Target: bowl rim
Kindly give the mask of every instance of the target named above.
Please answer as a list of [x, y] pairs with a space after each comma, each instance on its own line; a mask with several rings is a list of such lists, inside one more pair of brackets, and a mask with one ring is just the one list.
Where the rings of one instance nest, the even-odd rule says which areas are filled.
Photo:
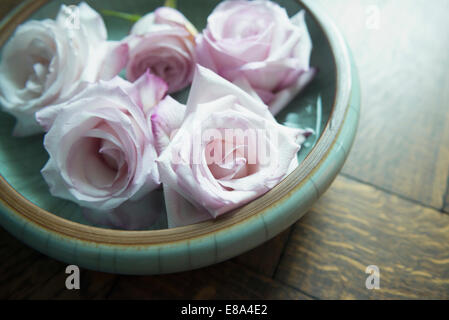
[[[144, 231], [132, 231], [105, 229], [81, 224], [61, 218], [37, 206], [24, 197], [18, 192], [0, 175], [0, 204], [3, 208], [2, 214], [8, 213], [20, 218], [24, 225], [31, 226], [47, 233], [80, 243], [102, 245], [116, 247], [151, 247], [189, 241], [196, 239], [213, 237], [216, 232], [231, 232], [238, 226], [245, 225], [249, 227], [261, 219], [270, 210], [286, 202], [291, 195], [298, 192], [308, 181], [312, 181], [318, 195], [320, 187], [311, 180], [311, 176], [320, 169], [334, 147], [341, 132], [350, 107], [352, 80], [350, 57], [344, 40], [334, 25], [312, 0], [301, 0], [300, 2], [310, 16], [323, 31], [332, 50], [336, 72], [336, 92], [330, 117], [319, 139], [308, 155], [301, 163], [299, 167], [269, 192], [241, 208], [236, 210], [213, 221], [208, 221], [188, 226], [171, 229]], [[27, 0], [14, 10], [0, 25], [0, 47], [3, 45], [18, 25], [28, 18], [32, 14], [50, 0]]]

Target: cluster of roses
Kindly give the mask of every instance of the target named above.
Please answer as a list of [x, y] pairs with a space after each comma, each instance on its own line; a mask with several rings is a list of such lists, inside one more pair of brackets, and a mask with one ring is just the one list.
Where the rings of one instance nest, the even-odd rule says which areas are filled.
[[[297, 153], [310, 131], [291, 128], [279, 124], [273, 117], [313, 78], [315, 71], [308, 66], [312, 47], [302, 11], [290, 19], [284, 9], [269, 1], [238, 1], [222, 1], [209, 17], [207, 28], [200, 34], [180, 12], [172, 8], [162, 7], [143, 17], [135, 24], [128, 37], [119, 42], [107, 41], [107, 33], [102, 17], [85, 3], [78, 5], [79, 25], [76, 29], [67, 25], [67, 7], [63, 6], [56, 20], [30, 21], [20, 26], [4, 48], [0, 69], [0, 102], [4, 110], [17, 118], [14, 134], [21, 137], [45, 131], [44, 145], [50, 157], [42, 173], [53, 195], [76, 202], [82, 207], [101, 213], [105, 220], [124, 228], [142, 227], [142, 222], [136, 223], [125, 214], [123, 208], [147, 198], [162, 184], [169, 227], [181, 226], [217, 217], [246, 203], [267, 192], [298, 166]], [[190, 85], [191, 89], [185, 106], [169, 95]], [[145, 204], [143, 221], [153, 221], [159, 212], [150, 212], [151, 205]], [[260, 150], [255, 151], [254, 144], [269, 155], [269, 161], [261, 161]], [[241, 132], [257, 132], [257, 139], [246, 134], [242, 140]], [[238, 135], [227, 135], [225, 130], [240, 130]], [[125, 68], [127, 81], [117, 75]]]

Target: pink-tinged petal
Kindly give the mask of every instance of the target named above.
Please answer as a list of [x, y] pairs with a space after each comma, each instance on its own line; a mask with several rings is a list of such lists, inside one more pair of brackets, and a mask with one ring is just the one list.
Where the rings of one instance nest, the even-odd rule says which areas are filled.
[[283, 42], [276, 44], [272, 43], [271, 51], [267, 60], [265, 61], [280, 61], [294, 57], [297, 57], [292, 53], [297, 45], [301, 42], [302, 32], [296, 28], [292, 25], [286, 28], [281, 26], [277, 27], [281, 29], [283, 28], [285, 30], [277, 30], [284, 33], [285, 37], [281, 37], [277, 40]]
[[[104, 160], [97, 155], [99, 154], [95, 139], [81, 139], [72, 146], [67, 158], [67, 174], [71, 177], [73, 182], [79, 186], [79, 188], [87, 189], [86, 185], [93, 187], [92, 192], [88, 192], [92, 195], [100, 197], [107, 195], [107, 191], [104, 190], [112, 185], [116, 176], [115, 170], [104, 164]], [[99, 193], [98, 190], [102, 190]]]
[[306, 69], [309, 67], [310, 60], [313, 44], [312, 46], [312, 41], [305, 20], [305, 11], [303, 10], [294, 16], [290, 19], [293, 25], [298, 27], [301, 37], [300, 41], [294, 51], [295, 58], [299, 60], [300, 66]]
[[168, 25], [172, 27], [182, 28], [186, 30], [190, 35], [189, 37], [192, 42], [195, 36], [199, 33], [191, 22], [179, 11], [173, 8], [167, 7], [161, 7], [156, 9], [154, 13], [155, 17], [154, 18], [154, 23], [162, 25]]
[[151, 140], [145, 149], [141, 163], [137, 171], [136, 183], [144, 185], [130, 200], [138, 200], [150, 192], [159, 188], [161, 184], [158, 170], [157, 165], [155, 161], [157, 158], [157, 153], [153, 145], [153, 143]]
[[151, 117], [151, 126], [155, 142], [155, 147], [158, 154], [161, 154], [166, 148], [170, 142], [172, 137], [177, 129], [181, 126], [185, 115], [186, 106], [178, 102], [169, 96], [168, 96], [158, 104], [153, 110]]
[[128, 96], [126, 98], [124, 92], [130, 91], [132, 84], [118, 76], [106, 82], [102, 81], [96, 84], [87, 82], [83, 82], [79, 84], [77, 89], [71, 99], [62, 103], [43, 108], [36, 113], [35, 116], [37, 122], [45, 131], [49, 131], [56, 117], [65, 109], [77, 101], [87, 98], [106, 96], [104, 95], [117, 96], [117, 101], [124, 102], [121, 100], [125, 99], [125, 104], [130, 101]]
[[127, 43], [106, 42], [106, 47], [107, 45], [105, 57], [99, 71], [98, 79], [103, 80], [109, 80], [113, 78], [119, 74], [126, 66], [128, 60], [129, 54], [129, 48]]
[[132, 27], [130, 33], [132, 35], [145, 35], [146, 33], [150, 32], [154, 29], [155, 21], [155, 16], [154, 12], [152, 12], [145, 15], [136, 22]]
[[[285, 79], [290, 77], [290, 73], [298, 71], [297, 61], [293, 59], [285, 59], [281, 61], [267, 62], [255, 62], [247, 64], [240, 69], [240, 73], [247, 79], [253, 88], [258, 89], [275, 92], [279, 89], [281, 85], [285, 83]], [[296, 79], [290, 79], [292, 84]]]
[[[42, 127], [45, 132], [49, 131], [54, 121], [58, 115], [63, 109], [67, 108], [69, 104], [66, 102], [62, 103], [43, 108], [35, 113], [35, 119], [37, 123]], [[90, 83], [84, 82], [79, 85], [78, 90], [81, 92], [89, 86]], [[75, 93], [74, 97], [78, 96]]]
[[165, 220], [165, 217], [162, 217], [164, 209], [163, 195], [161, 190], [155, 190], [144, 197], [136, 201], [128, 200], [120, 206], [112, 210], [100, 211], [92, 209], [83, 208], [83, 214], [86, 219], [91, 222], [102, 227], [117, 228], [127, 230], [147, 230], [155, 228], [155, 225], [159, 224]]
[[273, 5], [269, 2], [265, 2], [257, 1], [253, 2], [247, 1], [223, 1], [217, 6], [208, 18], [208, 28], [211, 32], [214, 38], [220, 41], [226, 39], [240, 39], [253, 40], [248, 42], [255, 42], [264, 34], [266, 30], [271, 28], [274, 19], [278, 13], [276, 10], [277, 5]]
[[218, 72], [218, 64], [215, 60], [210, 52], [210, 47], [205, 38], [203, 34], [199, 34], [195, 39], [196, 43], [196, 53], [197, 63], [202, 66], [211, 70]]
[[272, 117], [266, 105], [260, 102], [260, 99], [256, 99], [248, 93], [212, 71], [199, 65], [197, 65], [187, 104], [189, 106], [187, 109], [187, 114], [197, 112], [198, 106], [227, 96], [231, 96], [238, 100], [243, 105], [247, 107], [250, 111], [262, 116], [270, 118]]
[[263, 99], [254, 89], [245, 77], [239, 76], [233, 81], [231, 82], [236, 85], [238, 85], [237, 86], [262, 103], [264, 103]]
[[135, 35], [144, 35], [153, 32], [157, 32], [163, 30], [175, 28], [186, 30], [189, 34], [189, 38], [193, 38], [198, 33], [195, 27], [187, 20], [183, 14], [175, 9], [166, 7], [161, 7], [152, 12], [145, 15], [134, 24], [131, 30], [130, 34]]
[[193, 42], [188, 39], [189, 33], [183, 29], [179, 28], [172, 28], [149, 33], [144, 36], [130, 36], [127, 40], [130, 46], [130, 54], [126, 69], [126, 78], [133, 82], [149, 69], [151, 73], [156, 75], [163, 79], [169, 87], [168, 92], [170, 93], [178, 91], [184, 88], [190, 84], [193, 76], [195, 60], [195, 52]]
[[166, 24], [174, 26], [185, 27], [190, 23], [184, 15], [176, 9], [168, 7], [160, 7], [154, 11], [155, 17], [155, 23], [162, 24]]
[[198, 57], [198, 63], [206, 67], [211, 68], [211, 66], [214, 66], [213, 71], [214, 71], [223, 76], [224, 76], [223, 72], [227, 72], [230, 70], [235, 70], [239, 68], [248, 62], [240, 56], [235, 56], [220, 48], [217, 42], [210, 38], [212, 37], [206, 29], [202, 35], [197, 37], [197, 47], [196, 49]]
[[267, 105], [269, 106], [272, 101], [273, 101], [275, 97], [275, 93], [274, 95], [273, 92], [265, 90], [259, 89], [255, 89], [254, 91], [258, 94], [259, 98], [260, 99]]
[[110, 90], [115, 87], [115, 88], [119, 88], [125, 92], [129, 94], [129, 89], [130, 91], [133, 86], [133, 84], [119, 76], [115, 76], [115, 77], [109, 80], [100, 80], [99, 83], [99, 87], [104, 87], [105, 90]]
[[135, 81], [132, 87], [129, 91], [129, 93], [133, 99], [142, 109], [147, 116], [153, 108], [165, 97], [168, 89], [168, 87], [165, 81], [155, 75], [151, 74], [148, 69], [140, 78]]
[[185, 226], [205, 221], [212, 219], [212, 216], [205, 210], [194, 206], [173, 189], [168, 186], [163, 185], [164, 195], [166, 207], [168, 227], [173, 228]]
[[[210, 41], [211, 51], [218, 59], [220, 52], [224, 51], [231, 57], [239, 58], [233, 62], [242, 61], [246, 63], [258, 61], [263, 61], [269, 58], [270, 51], [273, 47], [270, 43], [270, 39], [272, 36], [273, 30], [272, 26], [267, 26], [262, 34], [258, 36], [257, 41], [249, 41], [246, 37], [238, 38], [230, 38], [217, 41]], [[221, 63], [227, 63], [227, 61], [221, 61]], [[236, 63], [233, 67], [239, 67]]]
[[62, 198], [63, 199], [67, 199], [72, 200], [73, 198], [72, 194], [70, 193], [66, 183], [60, 172], [59, 166], [56, 162], [56, 159], [50, 157], [49, 160], [41, 171], [41, 173], [49, 187], [49, 191], [53, 196]]
[[286, 107], [296, 96], [298, 94], [312, 81], [318, 71], [314, 68], [311, 68], [310, 70], [300, 75], [295, 84], [283, 90], [276, 94], [274, 98], [269, 105], [271, 111], [273, 115], [276, 115]]

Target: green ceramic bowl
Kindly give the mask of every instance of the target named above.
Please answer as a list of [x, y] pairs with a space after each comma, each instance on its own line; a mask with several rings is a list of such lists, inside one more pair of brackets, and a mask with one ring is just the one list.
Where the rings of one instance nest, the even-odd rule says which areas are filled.
[[[37, 250], [56, 259], [83, 267], [107, 272], [129, 274], [155, 274], [177, 272], [206, 266], [234, 257], [259, 245], [280, 233], [301, 218], [318, 198], [323, 194], [341, 169], [353, 142], [358, 122], [360, 102], [360, 92], [356, 70], [346, 43], [332, 22], [312, 0], [279, 0], [280, 4], [292, 15], [303, 8], [307, 11], [307, 21], [314, 45], [311, 64], [319, 68], [318, 76], [278, 117], [279, 121], [291, 126], [310, 127], [316, 131], [299, 154], [301, 165], [274, 189], [246, 206], [216, 220], [179, 228], [158, 230], [128, 231], [102, 228], [92, 225], [84, 219], [77, 205], [51, 196], [40, 172], [48, 157], [42, 145], [42, 136], [21, 139], [10, 137], [15, 120], [4, 113], [0, 113], [0, 224], [16, 237]], [[69, 3], [79, 1], [38, 0], [24, 2], [0, 24], [0, 47], [6, 41], [18, 25], [28, 19], [41, 19], [55, 16], [62, 2]], [[162, 5], [162, 0], [98, 0], [86, 2], [99, 11], [106, 9], [143, 15]], [[200, 30], [205, 27], [206, 18], [219, 1], [215, 0], [196, 0], [192, 1], [178, 1], [178, 7], [192, 22]], [[110, 39], [121, 39], [129, 30], [132, 23], [112, 17], [105, 17]], [[185, 94], [179, 94], [178, 99], [185, 99]]]

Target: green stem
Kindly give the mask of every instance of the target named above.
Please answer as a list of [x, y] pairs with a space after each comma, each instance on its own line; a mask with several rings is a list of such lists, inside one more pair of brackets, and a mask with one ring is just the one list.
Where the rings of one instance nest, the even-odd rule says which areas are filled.
[[166, 0], [164, 6], [166, 7], [170, 7], [176, 9], [177, 5], [177, 0]]
[[140, 15], [133, 14], [129, 14], [115, 11], [111, 10], [103, 10], [101, 11], [103, 15], [115, 17], [119, 18], [133, 22], [137, 22], [141, 17]]

